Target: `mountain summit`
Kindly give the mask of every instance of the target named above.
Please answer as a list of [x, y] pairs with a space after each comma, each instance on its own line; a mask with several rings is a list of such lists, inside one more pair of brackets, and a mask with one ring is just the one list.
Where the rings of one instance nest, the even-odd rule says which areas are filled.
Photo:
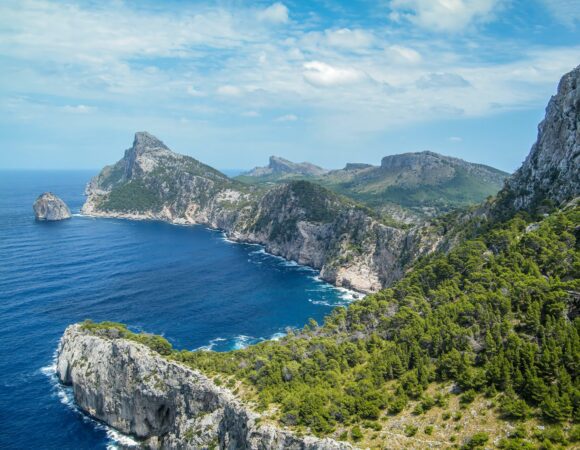
[[295, 163], [286, 159], [276, 156], [270, 156], [269, 161], [269, 165], [265, 167], [257, 167], [248, 172], [242, 174], [242, 176], [263, 178], [269, 181], [292, 178], [293, 177], [314, 177], [321, 176], [329, 171], [313, 164], [307, 162]]

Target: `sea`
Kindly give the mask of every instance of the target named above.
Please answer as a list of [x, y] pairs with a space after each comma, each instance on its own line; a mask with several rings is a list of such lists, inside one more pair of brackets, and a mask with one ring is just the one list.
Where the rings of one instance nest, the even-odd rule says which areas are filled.
[[[311, 317], [320, 322], [335, 306], [348, 304], [355, 298], [354, 294], [321, 281], [316, 270], [267, 254], [261, 246], [229, 242], [222, 232], [201, 226], [179, 226], [153, 221], [135, 221], [86, 217], [80, 214], [85, 184], [95, 174], [90, 171], [0, 171], [0, 449], [103, 449], [135, 444], [133, 440], [84, 415], [75, 405], [70, 389], [60, 385], [56, 379], [54, 361], [59, 339], [69, 324], [89, 319], [96, 321], [110, 320], [126, 323], [132, 331], [145, 331], [163, 335], [178, 349], [199, 349], [207, 351], [231, 351], [268, 339], [278, 339], [290, 328], [302, 327]], [[32, 205], [37, 196], [49, 190], [61, 197], [73, 211], [72, 219], [59, 222], [35, 222]]]

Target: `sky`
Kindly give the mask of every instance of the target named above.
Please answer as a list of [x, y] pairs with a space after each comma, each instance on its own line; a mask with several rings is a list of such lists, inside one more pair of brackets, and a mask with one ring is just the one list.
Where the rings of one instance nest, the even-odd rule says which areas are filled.
[[100, 0], [0, 0], [0, 169], [97, 169], [120, 159], [137, 131], [149, 131], [173, 149], [221, 169], [244, 169], [267, 164], [268, 155], [278, 155], [294, 161], [309, 161], [327, 168], [342, 168], [348, 161], [378, 164], [384, 155], [430, 150], [511, 171], [521, 165], [536, 137], [538, 124], [561, 76], [580, 64], [580, 0], [295, 0], [273, 1]]

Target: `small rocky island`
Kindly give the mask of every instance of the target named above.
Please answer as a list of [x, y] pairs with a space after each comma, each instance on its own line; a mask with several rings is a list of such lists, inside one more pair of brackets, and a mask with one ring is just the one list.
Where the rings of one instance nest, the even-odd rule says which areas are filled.
[[69, 208], [64, 201], [54, 194], [46, 191], [37, 198], [33, 205], [33, 209], [35, 214], [36, 220], [43, 221], [56, 221], [68, 219], [72, 216]]

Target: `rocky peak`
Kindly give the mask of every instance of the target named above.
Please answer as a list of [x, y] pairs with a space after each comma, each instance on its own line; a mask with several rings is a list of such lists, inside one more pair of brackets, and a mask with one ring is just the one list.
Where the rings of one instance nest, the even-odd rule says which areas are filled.
[[281, 157], [275, 156], [270, 156], [268, 166], [264, 167], [257, 167], [250, 171], [244, 174], [245, 176], [262, 177], [274, 175], [291, 175], [314, 176], [319, 176], [327, 173], [327, 170], [313, 164], [307, 162], [297, 163], [293, 162]]
[[149, 132], [142, 132], [136, 132], [135, 135], [132, 148], [138, 151], [143, 151], [147, 149], [158, 149], [160, 148], [168, 150], [168, 147], [160, 140], [154, 136], [148, 133]]
[[293, 173], [307, 175], [317, 176], [327, 172], [326, 170], [320, 167], [310, 163], [306, 162], [299, 163], [295, 163], [280, 157], [274, 156], [269, 157], [269, 168], [272, 169], [273, 173]]
[[580, 195], [580, 65], [561, 78], [556, 95], [552, 97], [547, 107], [545, 118], [539, 125], [537, 139], [524, 163], [508, 181], [499, 195], [498, 207], [505, 210], [534, 210], [544, 202], [558, 205]]
[[[135, 135], [132, 147], [126, 150], [124, 158], [125, 162], [124, 177], [127, 181], [133, 178], [139, 157], [146, 153], [162, 151], [165, 152], [171, 152], [171, 150], [160, 140], [147, 132], [141, 131], [143, 132], [136, 132]], [[140, 167], [140, 169], [147, 171], [147, 164], [146, 167]]]
[[57, 196], [50, 192], [45, 192], [37, 198], [33, 205], [33, 209], [37, 220], [46, 221], [55, 221], [68, 219], [72, 216], [70, 210], [64, 201]]

